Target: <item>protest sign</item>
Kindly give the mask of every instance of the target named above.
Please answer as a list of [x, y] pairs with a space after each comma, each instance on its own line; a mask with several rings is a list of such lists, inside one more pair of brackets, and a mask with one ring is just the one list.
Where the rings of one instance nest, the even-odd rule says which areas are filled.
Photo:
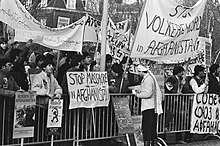
[[219, 132], [220, 128], [220, 115], [219, 111], [220, 107], [219, 96], [215, 94], [196, 94], [194, 97], [192, 110], [191, 113], [191, 124], [190, 131], [191, 133], [206, 134], [208, 133], [213, 134]]
[[120, 134], [123, 134], [134, 133], [134, 126], [129, 106], [129, 102], [127, 97], [113, 97], [112, 100], [113, 105], [114, 109], [115, 115], [116, 118], [119, 131]]
[[36, 97], [36, 92], [16, 92], [15, 97], [15, 102], [14, 117], [13, 136], [13, 138], [18, 138], [33, 137], [34, 135], [34, 125], [35, 121], [34, 117], [35, 113]]
[[199, 34], [200, 26], [204, 9], [207, 0], [201, 0], [196, 3], [193, 7], [187, 7], [174, 2], [170, 0], [147, 0], [142, 11], [137, 31], [135, 37], [131, 53], [131, 58], [143, 58], [164, 63], [175, 63], [187, 61], [189, 57], [194, 58], [196, 54], [198, 47], [197, 42], [197, 38]]
[[104, 106], [108, 106], [110, 98], [108, 87], [108, 80], [107, 73], [105, 72], [67, 72], [67, 77], [68, 89], [70, 98], [70, 102], [69, 109], [84, 107], [87, 108], [91, 108]]
[[63, 106], [63, 101], [61, 98], [60, 100], [58, 99], [51, 100], [50, 98], [49, 102], [48, 107], [47, 125], [47, 128], [60, 127], [61, 127], [62, 120]]
[[70, 18], [66, 17], [63, 17], [59, 16], [58, 19], [57, 24], [57, 28], [60, 28], [66, 26], [70, 24]]

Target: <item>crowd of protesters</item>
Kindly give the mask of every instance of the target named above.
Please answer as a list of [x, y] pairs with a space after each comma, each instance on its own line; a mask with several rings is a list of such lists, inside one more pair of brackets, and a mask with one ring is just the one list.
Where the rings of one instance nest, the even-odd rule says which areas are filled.
[[[2, 87], [6, 87], [6, 84], [10, 84], [12, 79], [14, 80], [14, 84], [13, 88], [1, 88], [2, 91], [0, 93], [3, 95], [7, 94], [7, 90], [11, 91], [15, 91], [20, 89], [25, 91], [32, 90], [38, 91], [37, 94], [42, 95], [44, 91], [39, 91], [39, 86], [43, 89], [47, 89], [46, 84], [44, 86], [40, 85], [36, 85], [37, 78], [43, 71], [44, 75], [49, 70], [51, 71], [51, 75], [46, 76], [53, 76], [52, 80], [56, 80], [56, 86], [60, 86], [62, 92], [59, 93], [69, 94], [68, 93], [66, 74], [67, 71], [99, 71], [100, 67], [93, 58], [91, 54], [87, 52], [82, 52], [82, 54], [75, 52], [62, 52], [60, 61], [58, 63], [58, 68], [56, 68], [57, 55], [52, 52], [43, 52], [39, 53], [37, 50], [31, 51], [32, 41], [30, 40], [24, 44], [25, 43], [15, 42], [9, 44], [7, 40], [3, 36], [0, 39], [0, 47], [1, 71]], [[124, 71], [124, 64], [127, 62], [125, 57], [121, 62], [113, 63], [113, 59], [111, 55], [107, 54], [106, 57], [106, 70], [108, 75], [109, 81], [109, 89], [110, 93], [115, 93], [119, 92], [121, 86], [121, 92], [132, 92], [128, 90], [128, 85], [135, 85], [134, 81], [140, 84], [141, 79], [137, 77], [133, 74], [123, 75]], [[132, 80], [132, 82], [128, 82], [130, 78], [134, 78], [137, 80]], [[11, 79], [8, 82], [7, 78], [9, 74]], [[48, 83], [48, 89], [49, 87], [49, 79], [45, 79]], [[123, 86], [120, 85], [123, 77]], [[46, 68], [49, 64], [50, 69]], [[48, 93], [49, 96], [52, 96], [51, 93]], [[43, 76], [39, 77], [43, 79]], [[52, 93], [56, 93], [54, 90]]]
[[[57, 63], [57, 55], [53, 51], [45, 52], [31, 51], [32, 44], [32, 40], [27, 41], [26, 43], [14, 42], [9, 44], [7, 40], [3, 37], [0, 37], [0, 97], [15, 98], [15, 91], [26, 91], [31, 90], [36, 92], [38, 96], [38, 104], [43, 106], [48, 103], [48, 98], [61, 98], [63, 94], [68, 94], [68, 89], [66, 72], [77, 72], [100, 71], [100, 67], [92, 55], [88, 52], [76, 53], [78, 52], [61, 52], [61, 59]], [[175, 66], [173, 70], [173, 75], [165, 79], [165, 93], [171, 94], [194, 93], [204, 93], [202, 92], [214, 93], [220, 95], [220, 85], [219, 76], [220, 68], [218, 64], [213, 64], [209, 69], [209, 74], [205, 74], [206, 68], [201, 65], [196, 65], [194, 69], [194, 75], [192, 76], [185, 77], [184, 74], [185, 69], [180, 66]], [[128, 62], [125, 56], [121, 61], [115, 62], [110, 54], [106, 54], [106, 61], [105, 70], [107, 73], [110, 93], [131, 93], [129, 86], [133, 86], [140, 85], [143, 78], [139, 75], [134, 73], [133, 66], [134, 64], [130, 58]], [[180, 132], [177, 136], [177, 141], [186, 141], [192, 139], [192, 135], [186, 133], [183, 140]], [[172, 119], [171, 115], [170, 122]]]

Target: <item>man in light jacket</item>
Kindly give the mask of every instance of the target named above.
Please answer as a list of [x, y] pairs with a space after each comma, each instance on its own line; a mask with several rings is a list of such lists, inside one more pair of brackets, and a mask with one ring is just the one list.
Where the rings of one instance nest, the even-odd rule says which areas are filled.
[[32, 90], [37, 92], [38, 93], [36, 94], [41, 96], [41, 98], [39, 98], [39, 103], [42, 104], [47, 104], [50, 97], [52, 99], [56, 98], [60, 99], [62, 94], [62, 89], [53, 75], [54, 66], [53, 65], [53, 61], [51, 60], [45, 60], [42, 64], [41, 66], [43, 70], [42, 71], [41, 73], [37, 74], [34, 78], [32, 86]]
[[[137, 97], [142, 99], [141, 102], [141, 109], [143, 117], [142, 120], [142, 125], [144, 144], [146, 146], [152, 146], [157, 145], [157, 119], [157, 115], [161, 114], [163, 112], [162, 109], [162, 94], [161, 92], [158, 84], [155, 77], [149, 69], [149, 67], [146, 67], [142, 65], [138, 65], [137, 68], [139, 75], [143, 77], [142, 81], [140, 86], [136, 86], [133, 88], [134, 92], [133, 92]], [[129, 88], [132, 89], [132, 88], [133, 87]]]

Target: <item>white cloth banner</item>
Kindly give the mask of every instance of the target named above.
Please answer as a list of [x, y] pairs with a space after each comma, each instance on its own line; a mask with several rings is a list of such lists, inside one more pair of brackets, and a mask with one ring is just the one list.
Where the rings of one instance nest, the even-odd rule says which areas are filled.
[[195, 56], [197, 49], [197, 39], [199, 32], [203, 13], [206, 2], [206, 0], [201, 0], [196, 3], [193, 7], [186, 7], [176, 3], [171, 0], [146, 0], [145, 4], [143, 8], [142, 13], [137, 31], [135, 37], [131, 53], [131, 57], [138, 58], [143, 58], [152, 60], [164, 63], [175, 63], [187, 60], [187, 58]]
[[199, 94], [194, 96], [193, 105], [191, 113], [191, 121], [190, 132], [193, 133], [204, 134], [211, 133], [209, 134], [214, 133], [212, 134], [219, 132], [220, 128], [220, 107], [219, 96], [215, 94]]
[[107, 73], [105, 72], [67, 72], [67, 77], [68, 89], [70, 98], [70, 102], [69, 109], [78, 108], [83, 108], [81, 107], [87, 108], [91, 108], [104, 106], [108, 106], [110, 98], [108, 86], [108, 82]]
[[32, 16], [30, 14], [20, 2], [19, 0], [2, 0], [0, 4], [0, 20], [15, 29], [15, 36], [14, 40], [16, 41], [20, 41], [24, 42], [32, 38], [34, 43], [38, 43], [49, 48], [54, 49], [69, 51], [76, 51], [81, 52], [82, 50], [83, 37], [84, 31], [85, 17], [82, 17], [81, 19], [74, 23], [64, 27], [60, 28], [52, 28], [45, 26], [41, 25], [39, 21], [38, 21]]

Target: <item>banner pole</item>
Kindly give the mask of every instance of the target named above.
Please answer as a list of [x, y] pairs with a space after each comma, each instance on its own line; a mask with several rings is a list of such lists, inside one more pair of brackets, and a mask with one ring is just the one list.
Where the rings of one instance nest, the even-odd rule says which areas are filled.
[[96, 124], [95, 119], [94, 112], [94, 108], [92, 108], [92, 113], [93, 123], [94, 131], [94, 135], [96, 135], [96, 127], [95, 122]]
[[100, 67], [100, 71], [105, 71], [106, 57], [106, 42], [107, 30], [108, 14], [108, 0], [104, 0], [103, 7], [103, 12], [101, 26], [102, 26], [101, 30], [102, 28], [101, 33], [102, 36], [101, 41], [101, 56]]
[[51, 146], [53, 146], [54, 136], [52, 133], [51, 138]]
[[25, 145], [24, 144], [24, 138], [21, 138], [21, 146]]
[[[129, 62], [129, 59], [130, 59], [131, 49], [130, 50], [131, 28], [133, 27], [131, 25], [130, 32], [129, 32], [129, 40], [128, 41], [129, 54], [126, 61], [125, 68], [124, 68], [124, 71], [122, 76], [121, 83], [120, 83], [120, 89], [119, 89], [119, 93], [121, 93], [122, 90], [123, 82], [124, 82], [124, 76], [126, 76], [126, 70]], [[130, 22], [130, 21], [129, 21]], [[129, 23], [130, 24], [130, 23]]]
[[128, 143], [128, 146], [131, 146], [129, 136], [129, 134], [126, 134], [126, 138]]
[[[183, 81], [185, 81], [187, 73], [188, 73], [188, 69], [191, 59], [189, 56], [186, 66], [186, 71], [183, 76]], [[178, 94], [181, 94], [183, 86], [183, 84], [180, 84], [180, 88], [178, 92]]]
[[57, 73], [59, 68], [60, 54], [60, 50], [58, 50], [57, 57], [56, 69]]

